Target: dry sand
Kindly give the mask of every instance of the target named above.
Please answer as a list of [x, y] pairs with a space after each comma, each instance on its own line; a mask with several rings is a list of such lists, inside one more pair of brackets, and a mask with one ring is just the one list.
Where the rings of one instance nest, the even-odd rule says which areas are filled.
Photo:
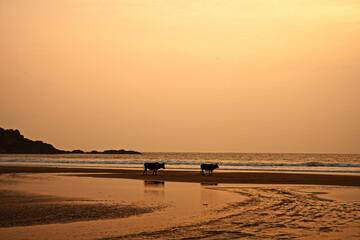
[[0, 167], [0, 239], [239, 239], [292, 239], [360, 239], [360, 176], [344, 175], [276, 173], [215, 172], [213, 176], [202, 176], [196, 171], [160, 171], [158, 176], [142, 175], [142, 170], [52, 168], [30, 167]]

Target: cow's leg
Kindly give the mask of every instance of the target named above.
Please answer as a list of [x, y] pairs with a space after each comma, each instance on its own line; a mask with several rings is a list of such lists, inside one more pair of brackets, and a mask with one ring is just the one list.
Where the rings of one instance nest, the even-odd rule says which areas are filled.
[[204, 169], [201, 169], [201, 175], [204, 175]]
[[143, 172], [143, 176], [146, 172], [146, 176], [147, 174], [147, 168], [145, 168]]

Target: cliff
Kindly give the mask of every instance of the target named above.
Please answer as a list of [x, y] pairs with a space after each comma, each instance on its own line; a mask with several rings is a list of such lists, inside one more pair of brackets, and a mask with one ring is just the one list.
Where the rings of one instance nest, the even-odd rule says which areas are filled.
[[50, 154], [63, 153], [66, 151], [62, 151], [55, 148], [50, 144], [45, 143], [41, 141], [34, 141], [26, 138], [20, 134], [19, 130], [15, 130], [11, 129], [7, 130], [0, 128], [0, 153], [7, 153], [30, 154]]
[[96, 151], [94, 150], [90, 152], [85, 152], [81, 150], [66, 151], [57, 149], [50, 144], [39, 141], [34, 141], [26, 138], [20, 134], [19, 130], [15, 130], [11, 129], [6, 130], [0, 127], [0, 154], [71, 154], [69, 153], [78, 154], [141, 154], [140, 152], [132, 151], [127, 151], [122, 149], [120, 150], [107, 150], [103, 152]]

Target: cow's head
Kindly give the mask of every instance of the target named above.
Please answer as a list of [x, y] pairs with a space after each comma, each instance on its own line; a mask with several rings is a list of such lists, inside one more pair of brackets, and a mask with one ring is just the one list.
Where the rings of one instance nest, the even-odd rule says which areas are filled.
[[160, 164], [160, 168], [166, 169], [165, 168], [165, 163], [161, 163], [163, 164]]
[[217, 163], [213, 166], [215, 166], [215, 169], [220, 167], [218, 165]]

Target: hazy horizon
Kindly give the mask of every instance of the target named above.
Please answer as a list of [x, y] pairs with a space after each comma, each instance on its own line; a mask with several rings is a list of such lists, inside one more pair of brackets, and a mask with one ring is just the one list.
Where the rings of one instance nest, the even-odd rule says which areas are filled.
[[360, 153], [360, 1], [350, 0], [287, 1], [283, 0], [177, 1], [154, 0], [142, 3], [138, 1], [49, 0], [2, 0], [0, 7], [0, 127], [19, 130], [26, 138], [48, 142], [58, 149], [69, 150], [79, 149], [86, 150], [124, 149], [145, 152], [229, 152], [264, 153]]

